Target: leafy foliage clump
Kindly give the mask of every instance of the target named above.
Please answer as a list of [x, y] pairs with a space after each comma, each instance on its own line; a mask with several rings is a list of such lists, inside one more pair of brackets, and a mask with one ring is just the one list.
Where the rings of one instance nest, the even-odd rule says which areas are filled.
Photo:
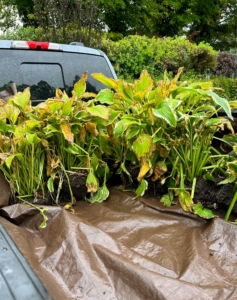
[[220, 52], [218, 55], [218, 62], [217, 66], [215, 70], [215, 74], [219, 76], [221, 75], [224, 76], [228, 77], [232, 77], [235, 70], [236, 72], [237, 68], [237, 62], [235, 57], [233, 54], [225, 52]]
[[162, 78], [164, 70], [166, 70], [175, 74], [180, 67], [184, 67], [185, 72], [193, 71], [196, 73], [205, 73], [207, 68], [214, 70], [217, 62], [217, 52], [212, 49], [208, 44], [202, 43], [198, 45], [192, 44], [188, 40], [180, 38], [149, 38], [145, 36], [132, 35], [124, 38], [116, 42], [109, 40], [104, 40], [102, 46], [103, 50], [106, 52], [112, 63], [118, 75], [122, 78], [138, 78], [142, 70], [146, 69], [153, 78]]

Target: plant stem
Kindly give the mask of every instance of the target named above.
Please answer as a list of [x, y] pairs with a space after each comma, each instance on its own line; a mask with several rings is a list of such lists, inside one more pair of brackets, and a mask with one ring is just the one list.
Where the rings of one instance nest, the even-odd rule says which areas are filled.
[[[229, 218], [233, 208], [236, 202], [237, 198], [237, 190], [236, 190], [233, 197], [228, 209], [224, 219], [226, 221], [228, 221]], [[237, 185], [235, 182], [235, 187], [236, 189]]]

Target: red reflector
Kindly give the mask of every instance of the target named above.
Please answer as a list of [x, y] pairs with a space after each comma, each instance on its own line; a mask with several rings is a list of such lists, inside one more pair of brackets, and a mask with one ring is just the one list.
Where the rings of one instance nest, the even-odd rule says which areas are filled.
[[39, 42], [31, 41], [27, 41], [27, 43], [30, 49], [41, 50], [48, 50], [49, 46], [49, 42]]

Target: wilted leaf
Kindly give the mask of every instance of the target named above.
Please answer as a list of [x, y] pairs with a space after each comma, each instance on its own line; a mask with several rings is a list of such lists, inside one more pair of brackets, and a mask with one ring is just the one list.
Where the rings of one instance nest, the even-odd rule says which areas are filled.
[[140, 183], [144, 177], [150, 169], [150, 166], [146, 160], [144, 156], [141, 160], [140, 165], [140, 169], [137, 179]]
[[29, 104], [30, 106], [30, 91], [29, 87], [27, 88], [22, 92], [19, 92], [11, 98], [15, 104], [16, 104], [24, 110], [25, 110], [25, 109]]
[[167, 171], [167, 167], [165, 161], [160, 161], [156, 163], [154, 167], [153, 174], [154, 174], [152, 178], [151, 177], [152, 181], [155, 181], [159, 179], [162, 179], [162, 177]]
[[97, 203], [95, 202], [99, 203], [102, 202], [107, 199], [109, 195], [109, 191], [106, 185], [104, 184], [103, 186], [98, 188], [98, 190], [94, 196], [90, 199], [89, 200], [90, 203]]
[[161, 198], [160, 202], [164, 203], [164, 205], [168, 207], [172, 205], [173, 204], [173, 200], [174, 196], [173, 192], [169, 192], [171, 193], [166, 194]]
[[73, 144], [74, 140], [74, 135], [71, 131], [71, 129], [70, 125], [66, 123], [62, 123], [61, 125], [60, 123], [60, 127], [64, 136], [65, 139], [71, 144]]
[[147, 70], [143, 70], [140, 75], [140, 76], [139, 80], [135, 81], [134, 86], [135, 84], [135, 91], [137, 92], [142, 91], [142, 92], [146, 90], [147, 91], [151, 91], [153, 87], [153, 81], [149, 74], [148, 74]]
[[93, 193], [97, 192], [98, 188], [98, 182], [93, 172], [91, 171], [90, 171], [87, 177], [86, 184], [88, 193]]
[[175, 189], [175, 192], [178, 197], [180, 204], [184, 211], [189, 212], [187, 211], [192, 211], [193, 201], [189, 192], [183, 189]]
[[39, 208], [40, 213], [43, 217], [43, 220], [39, 227], [40, 228], [45, 228], [46, 227], [48, 218], [47, 217], [45, 214], [45, 210], [46, 211], [49, 209], [47, 208]]
[[85, 122], [86, 130], [87, 130], [93, 134], [94, 136], [98, 136], [99, 133], [98, 132], [96, 128], [96, 123], [87, 122], [86, 124]]
[[237, 177], [237, 160], [235, 160], [235, 161], [227, 163], [227, 166], [231, 173], [234, 177]]

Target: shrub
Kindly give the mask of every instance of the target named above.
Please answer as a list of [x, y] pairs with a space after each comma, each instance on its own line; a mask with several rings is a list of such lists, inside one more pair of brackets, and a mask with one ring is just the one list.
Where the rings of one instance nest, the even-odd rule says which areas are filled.
[[207, 44], [201, 43], [197, 45], [190, 43], [188, 40], [180, 38], [150, 38], [143, 36], [134, 35], [132, 36], [128, 36], [116, 42], [106, 39], [102, 39], [102, 48], [111, 61], [119, 77], [124, 78], [138, 78], [142, 70], [146, 69], [152, 77], [158, 79], [162, 78], [165, 69], [169, 72], [176, 73], [179, 67], [184, 67], [185, 72], [205, 73], [207, 68], [214, 70], [216, 68], [217, 60], [217, 52], [212, 49], [212, 47]]
[[237, 100], [237, 79], [221, 77], [212, 78], [213, 86], [220, 88], [222, 89], [220, 90], [216, 90], [216, 93], [220, 96], [225, 98], [228, 100]]
[[237, 70], [237, 62], [234, 55], [226, 52], [220, 52], [218, 55], [218, 62], [217, 66], [215, 70], [215, 74], [219, 76], [220, 75], [222, 75], [228, 77], [232, 77], [235, 70]]

